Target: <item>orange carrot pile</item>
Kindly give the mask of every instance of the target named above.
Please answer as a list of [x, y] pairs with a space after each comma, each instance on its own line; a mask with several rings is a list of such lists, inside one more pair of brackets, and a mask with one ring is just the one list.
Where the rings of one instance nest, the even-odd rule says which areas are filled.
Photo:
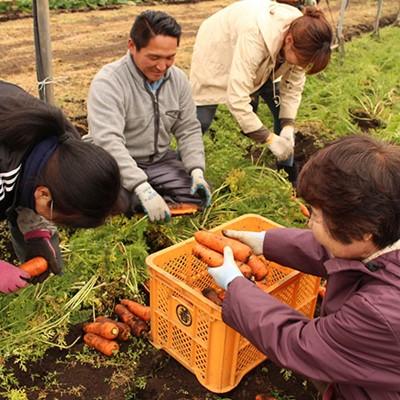
[[118, 339], [122, 341], [128, 340], [131, 334], [138, 337], [145, 337], [149, 331], [150, 311], [150, 307], [140, 304], [135, 301], [127, 299], [123, 299], [120, 304], [115, 305], [114, 312], [121, 321], [114, 320], [105, 316], [97, 316], [94, 322], [87, 323], [82, 326], [85, 333], [84, 338], [84, 342], [89, 346], [96, 349], [106, 355], [111, 355], [119, 349], [119, 344], [114, 340]]
[[224, 247], [228, 246], [232, 248], [233, 255], [238, 266], [244, 276], [249, 279], [253, 279], [256, 281], [265, 281], [268, 274], [268, 264], [262, 256], [253, 255], [251, 248], [238, 240], [226, 237], [221, 234], [207, 231], [199, 231], [194, 234], [195, 242], [192, 248], [192, 254], [197, 258], [205, 263], [209, 267], [218, 267], [222, 265], [224, 260], [223, 253]]
[[45, 258], [41, 257], [35, 257], [31, 259], [20, 265], [20, 268], [26, 272], [32, 277], [35, 277], [40, 275], [45, 272], [48, 268], [48, 264]]

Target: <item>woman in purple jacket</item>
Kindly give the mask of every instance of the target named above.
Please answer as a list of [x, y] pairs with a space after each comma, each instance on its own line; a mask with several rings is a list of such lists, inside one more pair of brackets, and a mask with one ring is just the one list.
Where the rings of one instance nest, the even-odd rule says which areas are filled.
[[264, 254], [269, 260], [327, 279], [327, 290], [321, 308], [320, 316], [311, 320], [258, 288], [250, 281], [244, 278], [234, 262], [230, 248], [225, 248], [224, 265], [208, 270], [219, 285], [227, 290], [223, 306], [223, 320], [247, 338], [273, 361], [311, 379], [324, 395], [323, 399], [365, 400], [370, 399], [388, 400], [400, 399], [400, 166], [400, 147], [360, 135], [346, 137], [334, 142], [318, 152], [306, 163], [299, 177], [298, 194], [311, 206], [311, 216], [308, 223], [309, 229], [294, 229], [286, 228], [272, 229], [265, 232], [225, 231], [226, 236], [238, 239], [252, 247], [255, 254]]

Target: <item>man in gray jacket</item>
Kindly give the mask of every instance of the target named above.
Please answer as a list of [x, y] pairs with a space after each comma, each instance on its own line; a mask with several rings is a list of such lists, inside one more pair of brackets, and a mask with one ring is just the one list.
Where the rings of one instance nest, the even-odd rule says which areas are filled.
[[[146, 10], [137, 17], [131, 29], [127, 55], [119, 60], [103, 67], [97, 74], [91, 84], [88, 100], [88, 115], [89, 133], [86, 138], [105, 149], [116, 158], [120, 168], [126, 201], [123, 211], [126, 215], [144, 209], [151, 221], [168, 220], [170, 216], [169, 204], [187, 202], [209, 206], [211, 199], [210, 189], [203, 175], [205, 167], [205, 157], [200, 124], [196, 117], [196, 110], [192, 97], [189, 82], [183, 71], [173, 65], [181, 34], [181, 28], [174, 18], [165, 13], [158, 11]], [[179, 154], [170, 148], [173, 135], [176, 139]]]

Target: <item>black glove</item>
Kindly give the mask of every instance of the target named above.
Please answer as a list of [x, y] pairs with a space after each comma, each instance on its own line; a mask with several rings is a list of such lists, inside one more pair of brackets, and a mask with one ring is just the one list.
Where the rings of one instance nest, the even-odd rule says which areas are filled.
[[57, 275], [62, 274], [63, 261], [59, 247], [59, 241], [57, 232], [53, 234], [47, 230], [38, 229], [26, 233], [24, 236], [25, 242], [26, 256], [27, 260], [39, 256], [45, 258], [48, 263], [49, 269], [42, 274], [31, 279], [30, 282], [35, 284], [43, 282], [48, 277], [51, 272]]

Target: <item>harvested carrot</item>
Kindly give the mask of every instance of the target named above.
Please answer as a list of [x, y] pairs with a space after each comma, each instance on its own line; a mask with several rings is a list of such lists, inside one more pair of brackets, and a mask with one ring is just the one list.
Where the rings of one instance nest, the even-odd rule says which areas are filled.
[[150, 321], [151, 313], [150, 307], [140, 304], [135, 301], [127, 299], [122, 299], [120, 303], [127, 307], [129, 311], [139, 318], [145, 321]]
[[130, 335], [130, 327], [126, 324], [123, 322], [113, 320], [104, 316], [98, 316], [100, 317], [96, 317], [95, 322], [111, 322], [117, 325], [119, 329], [119, 332], [117, 337], [119, 340], [126, 341], [129, 339]]
[[85, 343], [90, 347], [95, 349], [108, 356], [111, 356], [119, 351], [119, 346], [117, 342], [110, 340], [104, 338], [93, 333], [86, 333], [83, 338]]
[[93, 333], [107, 339], [114, 339], [118, 336], [119, 332], [119, 329], [117, 325], [113, 322], [91, 322], [83, 325], [83, 329], [85, 333]]
[[222, 265], [224, 261], [224, 258], [222, 254], [207, 247], [199, 243], [195, 243], [192, 249], [192, 253], [198, 258], [205, 263], [210, 267], [218, 267]]
[[257, 394], [255, 398], [255, 400], [276, 400], [276, 398], [275, 397], [269, 396], [265, 394]]
[[130, 328], [133, 335], [137, 337], [139, 337], [145, 335], [149, 330], [149, 325], [143, 320], [136, 317], [135, 317], [129, 321], [128, 324]]
[[174, 204], [170, 204], [168, 205], [170, 210], [171, 215], [174, 216], [184, 215], [193, 214], [199, 211], [200, 207], [199, 205], [190, 203], [178, 203]]
[[121, 304], [117, 304], [114, 309], [115, 312], [121, 320], [125, 323], [129, 325], [128, 322], [133, 319], [134, 319], [134, 315], [123, 305]]
[[249, 279], [252, 277], [253, 273], [252, 269], [248, 264], [244, 263], [239, 264], [238, 262], [238, 266], [240, 270], [244, 276], [245, 277]]
[[218, 296], [221, 301], [223, 301], [225, 297], [226, 292], [223, 290], [222, 291], [218, 293]]
[[26, 272], [32, 277], [38, 276], [45, 272], [48, 268], [48, 264], [46, 259], [42, 257], [35, 257], [31, 259], [20, 265], [20, 268], [24, 270]]
[[303, 203], [299, 203], [299, 207], [301, 212], [306, 218], [310, 218], [311, 214], [310, 216], [310, 212], [309, 210]]
[[207, 298], [214, 303], [219, 306], [223, 305], [222, 304], [222, 302], [217, 293], [214, 289], [210, 287], [206, 287], [206, 288], [202, 290], [202, 292], [203, 296]]
[[255, 255], [252, 255], [248, 261], [247, 263], [251, 269], [254, 276], [254, 279], [257, 281], [263, 280], [267, 275], [268, 274], [268, 270], [267, 266], [263, 260], [262, 262], [262, 259]]
[[223, 254], [224, 247], [228, 246], [231, 247], [233, 254], [235, 259], [239, 261], [246, 262], [251, 254], [251, 248], [237, 240], [229, 238], [217, 233], [206, 231], [199, 231], [194, 234], [194, 236], [197, 242], [211, 249]]

